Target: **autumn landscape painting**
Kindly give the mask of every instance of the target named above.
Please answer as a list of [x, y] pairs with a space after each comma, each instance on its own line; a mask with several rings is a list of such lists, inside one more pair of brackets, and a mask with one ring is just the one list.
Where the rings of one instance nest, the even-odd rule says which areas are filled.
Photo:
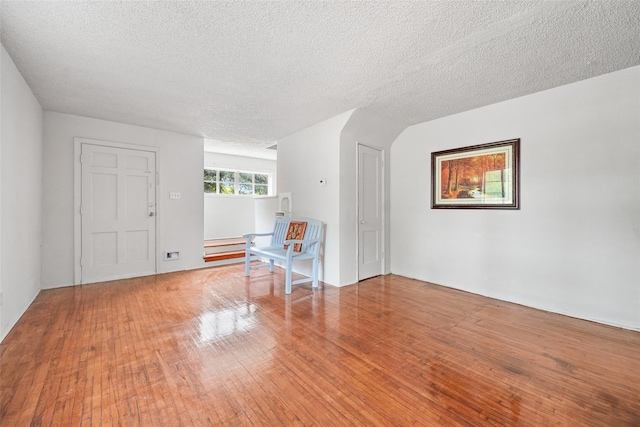
[[517, 208], [517, 184], [518, 170], [519, 140], [506, 141], [432, 153], [432, 169], [433, 189], [432, 208], [444, 207], [481, 208], [493, 207], [508, 208]]

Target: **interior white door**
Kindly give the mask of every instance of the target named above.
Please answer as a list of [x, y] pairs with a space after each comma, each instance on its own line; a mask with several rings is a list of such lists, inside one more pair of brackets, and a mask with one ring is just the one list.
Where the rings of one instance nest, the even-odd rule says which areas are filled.
[[81, 161], [81, 283], [87, 283], [148, 275], [156, 273], [156, 160], [154, 152], [111, 147], [89, 144], [82, 144]]
[[381, 151], [364, 145], [358, 144], [358, 151], [358, 279], [362, 280], [379, 275], [383, 273], [383, 185], [383, 157]]

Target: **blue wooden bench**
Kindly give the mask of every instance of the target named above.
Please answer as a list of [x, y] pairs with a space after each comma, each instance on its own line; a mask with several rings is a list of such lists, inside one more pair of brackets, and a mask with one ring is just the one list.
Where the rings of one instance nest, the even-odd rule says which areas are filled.
[[[284, 262], [285, 272], [285, 294], [291, 294], [292, 285], [302, 283], [311, 282], [314, 288], [318, 288], [318, 266], [323, 230], [323, 223], [317, 220], [301, 217], [277, 218], [273, 231], [269, 233], [249, 233], [242, 236], [246, 238], [245, 275], [250, 276], [250, 269], [269, 266], [270, 273], [274, 271], [274, 261], [276, 260]], [[292, 281], [292, 267], [293, 261], [312, 259], [312, 273], [310, 277]], [[258, 247], [250, 245], [253, 239], [260, 236], [271, 236], [270, 246]], [[293, 221], [291, 232], [302, 223], [306, 224], [303, 235], [287, 239], [288, 234], [295, 234], [290, 232], [290, 226]], [[251, 266], [251, 255], [261, 258], [269, 259], [269, 264], [264, 264]]]

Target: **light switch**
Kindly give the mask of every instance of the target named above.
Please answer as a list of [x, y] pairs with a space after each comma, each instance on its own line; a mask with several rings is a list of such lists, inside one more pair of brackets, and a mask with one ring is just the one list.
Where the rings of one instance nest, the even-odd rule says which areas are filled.
[[181, 197], [181, 193], [177, 192], [170, 192], [170, 199], [180, 199]]

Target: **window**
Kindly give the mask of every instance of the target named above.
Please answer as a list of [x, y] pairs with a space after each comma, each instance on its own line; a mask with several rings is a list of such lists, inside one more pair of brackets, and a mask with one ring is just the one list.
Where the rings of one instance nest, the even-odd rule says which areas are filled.
[[204, 193], [217, 193], [217, 187], [218, 182], [217, 175], [217, 170], [212, 170], [204, 169]]
[[204, 169], [204, 192], [211, 194], [227, 194], [250, 195], [270, 195], [270, 174], [226, 170], [212, 169]]
[[219, 171], [219, 194], [236, 194], [235, 187], [235, 183], [236, 181], [235, 176], [235, 172], [229, 171]]
[[266, 174], [254, 174], [254, 193], [257, 195], [270, 195], [269, 186], [270, 176]]

